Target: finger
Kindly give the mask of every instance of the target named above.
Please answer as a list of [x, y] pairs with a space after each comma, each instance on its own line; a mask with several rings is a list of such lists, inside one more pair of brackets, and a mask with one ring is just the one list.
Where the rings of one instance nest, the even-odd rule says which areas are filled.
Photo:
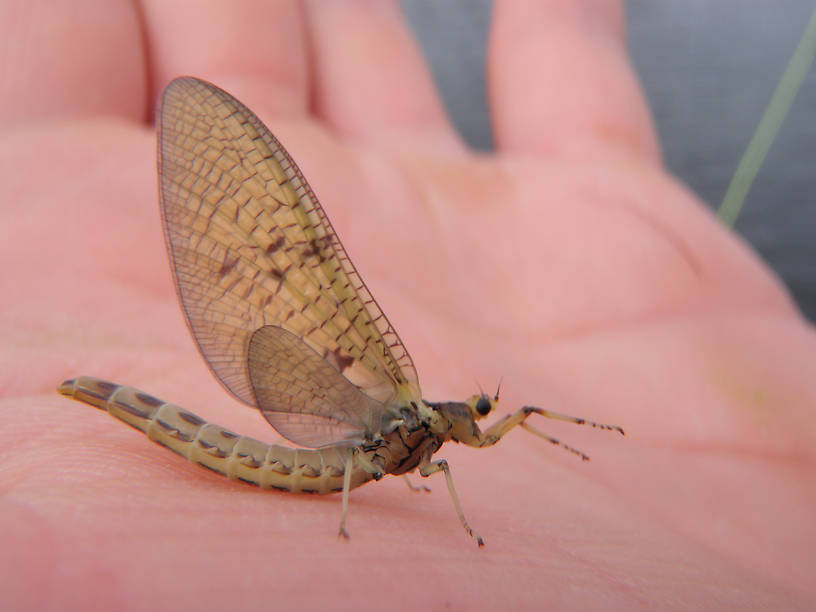
[[147, 116], [147, 99], [145, 92], [142, 37], [137, 12], [132, 3], [125, 0], [113, 0], [101, 3], [90, 0], [61, 0], [52, 2], [0, 2], [0, 38], [3, 42], [0, 60], [0, 121], [10, 124], [50, 117], [73, 117], [97, 115], [117, 116], [141, 121]]
[[531, 3], [496, 0], [490, 35], [488, 58], [488, 93], [496, 145], [502, 150], [540, 155], [569, 152], [582, 155], [602, 147], [610, 147], [626, 153], [659, 160], [659, 149], [648, 109], [626, 53], [622, 2], [582, 0], [553, 0]]
[[273, 3], [242, 0], [223, 2], [212, 0], [193, 2], [178, 0], [143, 0], [147, 35], [150, 42], [151, 80], [154, 92], [161, 91], [175, 76], [190, 75], [206, 79], [229, 91], [236, 92], [244, 103], [261, 114], [292, 116], [307, 112], [308, 80], [302, 12], [297, 1], [284, 0]]
[[314, 91], [313, 105], [316, 113], [341, 135], [356, 141], [399, 148], [420, 148], [438, 151], [462, 151], [463, 146], [458, 135], [449, 122], [427, 68], [395, 2], [378, 0], [352, 1], [308, 2], [308, 17], [313, 55]]

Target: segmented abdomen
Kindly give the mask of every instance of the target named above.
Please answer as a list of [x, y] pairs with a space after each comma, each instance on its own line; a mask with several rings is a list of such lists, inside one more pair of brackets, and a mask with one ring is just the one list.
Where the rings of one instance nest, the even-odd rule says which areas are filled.
[[[193, 462], [233, 479], [237, 479], [266, 488], [273, 488], [296, 492], [332, 493], [342, 490], [345, 465], [351, 449], [336, 447], [317, 449], [295, 449], [278, 445], [270, 445], [246, 436], [241, 436], [217, 425], [208, 422], [179, 406], [165, 402], [139, 390], [91, 377], [79, 377], [63, 382], [58, 388], [59, 393], [100, 408], [146, 434], [149, 438]], [[372, 478], [356, 466], [351, 475], [351, 488], [358, 486]]]

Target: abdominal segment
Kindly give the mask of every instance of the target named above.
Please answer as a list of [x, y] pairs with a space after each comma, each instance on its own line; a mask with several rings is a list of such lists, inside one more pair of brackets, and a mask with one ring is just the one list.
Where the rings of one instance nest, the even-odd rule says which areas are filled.
[[[133, 427], [143, 432], [152, 440], [193, 462], [226, 476], [265, 488], [299, 492], [329, 493], [342, 491], [346, 461], [353, 449], [346, 447], [330, 447], [318, 449], [299, 449], [265, 443], [249, 437], [240, 435], [207, 421], [177, 405], [167, 403], [132, 387], [124, 386], [91, 377], [81, 377], [65, 381], [57, 390], [62, 394], [104, 410]], [[351, 488], [359, 486], [373, 477], [354, 462], [351, 478]]]

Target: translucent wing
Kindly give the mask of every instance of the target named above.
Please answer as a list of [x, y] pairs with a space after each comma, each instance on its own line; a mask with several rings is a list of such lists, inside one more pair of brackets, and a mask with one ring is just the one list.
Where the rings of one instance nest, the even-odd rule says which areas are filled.
[[[362, 400], [345, 407], [355, 418], [333, 420], [330, 411], [338, 410], [337, 402], [317, 402], [307, 393], [291, 400], [288, 410], [261, 404], [277, 392], [286, 393], [276, 378], [281, 368], [266, 368], [262, 358], [277, 350], [290, 352], [280, 363], [302, 359], [310, 349], [367, 396], [387, 406], [397, 398], [419, 400], [420, 394], [412, 359], [355, 270], [318, 201], [292, 159], [252, 112], [224, 91], [194, 78], [179, 78], [165, 88], [158, 117], [160, 186], [164, 229], [177, 289], [188, 323], [202, 353], [214, 374], [231, 393], [246, 403], [258, 406], [270, 423], [295, 443], [308, 445], [307, 425], [291, 429], [294, 406], [303, 419], [326, 430], [318, 438], [338, 442], [376, 426], [369, 404]], [[265, 326], [281, 327], [299, 342], [262, 340], [263, 350], [250, 359], [250, 337]], [[325, 376], [326, 370], [311, 366], [305, 370], [312, 377]]]
[[338, 442], [338, 438], [359, 444], [364, 441], [361, 432], [381, 430], [382, 405], [364, 394], [318, 354], [298, 338], [281, 327], [267, 326], [259, 329], [251, 336], [248, 353], [250, 378], [259, 407], [264, 415], [283, 436], [306, 446], [318, 447]]

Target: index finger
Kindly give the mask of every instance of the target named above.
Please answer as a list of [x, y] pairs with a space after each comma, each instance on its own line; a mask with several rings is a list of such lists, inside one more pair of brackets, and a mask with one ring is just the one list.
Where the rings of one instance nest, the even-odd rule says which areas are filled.
[[239, 0], [230, 3], [207, 1], [193, 3], [175, 0], [144, 0], [143, 4], [151, 67], [151, 87], [156, 94], [176, 76], [189, 75], [212, 81], [224, 89], [238, 93], [243, 101], [263, 115], [295, 116], [307, 113], [309, 80], [303, 15], [299, 3], [289, 0], [270, 3]]

